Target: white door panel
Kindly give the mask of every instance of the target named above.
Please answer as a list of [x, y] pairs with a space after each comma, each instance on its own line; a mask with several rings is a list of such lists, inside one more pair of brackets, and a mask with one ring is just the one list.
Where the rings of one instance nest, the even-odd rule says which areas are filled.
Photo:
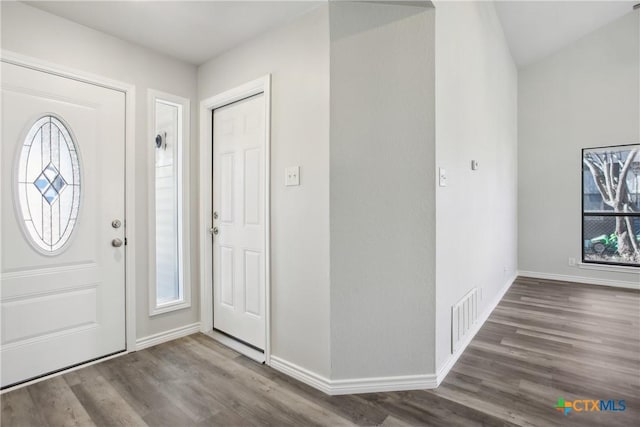
[[[12, 64], [2, 63], [2, 177], [1, 184], [2, 216], [1, 231], [2, 259], [1, 298], [0, 303], [2, 326], [1, 331], [2, 387], [126, 349], [125, 326], [124, 246], [114, 248], [111, 243], [116, 238], [124, 240], [124, 226], [116, 229], [111, 226], [112, 219], [120, 219], [124, 224], [124, 166], [125, 104], [124, 93]], [[42, 233], [60, 234], [70, 226], [70, 236], [54, 253], [40, 248], [29, 234], [18, 197], [19, 163], [29, 127], [39, 118], [49, 115], [59, 119], [70, 132], [78, 158], [80, 174], [77, 182], [70, 178], [71, 170], [65, 163], [58, 144], [63, 144], [63, 132], [53, 135], [53, 126], [49, 125], [50, 136], [40, 135], [40, 151], [28, 168], [52, 164], [64, 184], [60, 184], [53, 202], [41, 201], [43, 211], [37, 212], [29, 206], [31, 223], [42, 221]], [[66, 224], [62, 200], [73, 191], [80, 194], [76, 219]], [[29, 178], [24, 188], [39, 197]]]
[[213, 111], [213, 207], [218, 217], [212, 221], [219, 232], [214, 237], [214, 328], [261, 349], [265, 347], [265, 175], [264, 165], [265, 147], [265, 125], [264, 94], [260, 94]]

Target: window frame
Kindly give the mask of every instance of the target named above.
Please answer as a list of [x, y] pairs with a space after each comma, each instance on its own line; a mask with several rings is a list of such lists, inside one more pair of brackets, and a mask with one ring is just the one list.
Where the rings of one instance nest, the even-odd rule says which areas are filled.
[[586, 151], [614, 149], [622, 149], [628, 147], [638, 146], [638, 143], [633, 143], [629, 144], [625, 144], [582, 148], [580, 161], [581, 163], [581, 178], [580, 176], [581, 187], [581, 264], [585, 266], [594, 266], [596, 269], [598, 265], [603, 268], [610, 267], [622, 267], [635, 270], [640, 270], [640, 264], [617, 262], [613, 261], [593, 260], [585, 258], [585, 218], [588, 217], [640, 217], [640, 212], [636, 213], [607, 211], [605, 212], [585, 212], [585, 181], [584, 176], [585, 170], [584, 157]]
[[[148, 240], [149, 244], [148, 257], [149, 291], [148, 295], [149, 317], [191, 307], [190, 253], [189, 236], [190, 228], [189, 205], [190, 183], [189, 177], [190, 117], [190, 99], [148, 88], [148, 138], [146, 142], [147, 146], [148, 168], [148, 209], [149, 232]], [[155, 141], [156, 133], [156, 106], [158, 102], [178, 107], [178, 135], [176, 159], [178, 219], [178, 276], [179, 298], [168, 302], [159, 303], [157, 299], [156, 256], [156, 167], [155, 163], [156, 151]]]
[[[20, 141], [14, 157], [12, 178], [14, 182], [12, 186], [13, 194], [13, 207], [22, 232], [25, 239], [36, 252], [47, 257], [55, 257], [65, 252], [72, 243], [76, 236], [75, 230], [78, 226], [81, 220], [81, 210], [84, 198], [84, 192], [79, 188], [83, 185], [84, 179], [84, 169], [81, 151], [79, 146], [77, 137], [70, 125], [63, 117], [56, 113], [52, 112], [43, 112], [32, 117], [27, 123], [20, 134]], [[53, 119], [59, 122], [64, 128], [70, 139], [70, 143], [65, 140], [67, 147], [70, 145], [74, 148], [77, 164], [78, 182], [78, 197], [75, 217], [73, 220], [75, 224], [62, 244], [55, 249], [48, 250], [38, 243], [32, 232], [25, 224], [26, 220], [23, 213], [24, 210], [23, 201], [28, 205], [28, 201], [23, 199], [20, 187], [21, 166], [21, 162], [24, 155], [24, 148], [26, 140], [33, 130], [36, 124], [46, 118]], [[35, 136], [44, 123], [33, 135]], [[37, 239], [41, 239], [38, 235]]]

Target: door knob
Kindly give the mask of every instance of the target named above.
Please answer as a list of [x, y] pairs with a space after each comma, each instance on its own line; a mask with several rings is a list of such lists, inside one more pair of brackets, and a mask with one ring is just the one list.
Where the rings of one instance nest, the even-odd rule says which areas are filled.
[[211, 234], [216, 235], [218, 235], [219, 231], [218, 227], [214, 227], [210, 229]]
[[123, 243], [124, 242], [121, 239], [117, 238], [114, 239], [113, 239], [111, 243], [113, 247], [121, 247]]

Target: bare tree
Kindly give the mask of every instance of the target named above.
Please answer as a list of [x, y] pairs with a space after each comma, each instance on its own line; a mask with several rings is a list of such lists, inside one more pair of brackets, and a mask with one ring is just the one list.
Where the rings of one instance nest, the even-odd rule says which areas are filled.
[[[601, 152], [586, 152], [583, 158], [583, 162], [589, 169], [605, 204], [613, 208], [616, 213], [636, 213], [628, 186], [627, 177], [635, 158], [640, 154], [640, 149], [636, 148], [626, 152], [617, 151]], [[633, 223], [628, 216], [617, 216], [615, 233], [617, 238], [618, 254], [625, 259], [640, 261], [640, 248], [636, 237]], [[627, 158], [622, 157], [624, 152], [628, 153]]]

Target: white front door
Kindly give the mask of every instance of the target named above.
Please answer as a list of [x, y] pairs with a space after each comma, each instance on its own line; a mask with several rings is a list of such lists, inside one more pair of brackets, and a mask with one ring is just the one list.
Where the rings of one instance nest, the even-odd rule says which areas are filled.
[[84, 362], [125, 350], [125, 248], [124, 244], [125, 156], [125, 95], [121, 92], [36, 70], [3, 62], [1, 72], [2, 100], [1, 227], [1, 354], [1, 384], [5, 387]]
[[264, 93], [213, 110], [213, 193], [214, 225], [213, 248], [214, 290], [213, 294], [214, 328], [262, 350], [265, 348], [265, 239], [265, 126]]

